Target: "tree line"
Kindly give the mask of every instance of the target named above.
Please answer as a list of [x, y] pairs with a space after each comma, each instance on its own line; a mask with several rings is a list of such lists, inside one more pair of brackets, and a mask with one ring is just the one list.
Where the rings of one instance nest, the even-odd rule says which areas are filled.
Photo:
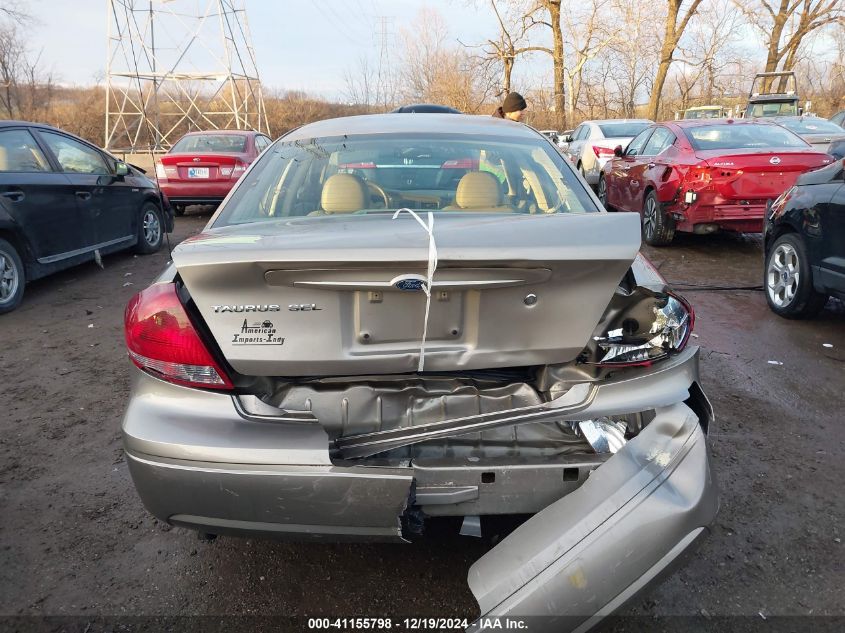
[[[342, 99], [327, 100], [297, 91], [265, 91], [265, 107], [272, 136], [311, 121], [335, 116], [386, 111], [402, 103], [429, 102], [445, 104], [468, 113], [489, 113], [511, 89], [523, 93], [530, 103], [528, 122], [540, 128], [570, 129], [584, 119], [638, 117], [662, 121], [693, 105], [741, 106], [757, 71], [796, 70], [802, 100], [812, 101], [812, 111], [827, 116], [845, 107], [845, 7], [843, 0], [656, 0], [647, 3], [624, 0], [453, 0], [467, 2], [494, 18], [495, 31], [481, 41], [468, 41], [452, 30], [445, 14], [429, 7], [421, 9], [413, 20], [400, 30], [387, 55], [372, 51], [345, 68]], [[102, 145], [106, 105], [103, 81], [91, 87], [62, 87], [41, 62], [39, 52], [29, 49], [27, 32], [35, 26], [21, 1], [0, 0], [0, 117], [42, 121], [61, 127]], [[551, 68], [547, 76], [537, 73], [536, 68]]]

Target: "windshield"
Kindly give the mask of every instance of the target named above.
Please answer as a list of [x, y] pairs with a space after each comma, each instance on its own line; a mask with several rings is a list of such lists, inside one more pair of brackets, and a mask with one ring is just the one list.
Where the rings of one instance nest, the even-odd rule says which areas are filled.
[[757, 123], [753, 124], [732, 124], [726, 123], [717, 125], [707, 125], [685, 129], [684, 132], [695, 150], [709, 150], [794, 147], [798, 148], [807, 147], [807, 143], [791, 132], [777, 125]]
[[643, 130], [650, 125], [650, 122], [644, 121], [638, 122], [605, 123], [598, 126], [605, 138], [618, 138], [633, 137], [637, 135]]
[[276, 142], [239, 182], [214, 225], [219, 226], [298, 216], [322, 217], [341, 214], [391, 213], [402, 207], [417, 211], [528, 214], [595, 212], [599, 210], [558, 152], [546, 140], [517, 140], [489, 136], [380, 134]]
[[783, 120], [780, 124], [798, 134], [841, 134], [845, 132], [841, 127], [830, 121], [818, 118], [809, 118], [805, 119], [797, 119]]
[[247, 136], [235, 134], [196, 134], [186, 136], [179, 140], [171, 149], [169, 153], [197, 153], [201, 152], [222, 153], [241, 153], [245, 151]]
[[746, 114], [746, 118], [753, 118], [779, 116], [793, 116], [798, 115], [798, 105], [794, 100], [789, 102], [780, 102], [766, 103], [750, 104], [747, 109]]

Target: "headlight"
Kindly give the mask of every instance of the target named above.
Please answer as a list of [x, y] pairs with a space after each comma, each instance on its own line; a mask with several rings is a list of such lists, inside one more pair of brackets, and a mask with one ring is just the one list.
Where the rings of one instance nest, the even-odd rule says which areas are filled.
[[684, 348], [694, 325], [694, 313], [691, 307], [680, 297], [670, 294], [655, 294], [614, 319], [620, 326], [607, 331], [605, 335], [594, 336], [599, 366], [619, 366], [648, 365]]

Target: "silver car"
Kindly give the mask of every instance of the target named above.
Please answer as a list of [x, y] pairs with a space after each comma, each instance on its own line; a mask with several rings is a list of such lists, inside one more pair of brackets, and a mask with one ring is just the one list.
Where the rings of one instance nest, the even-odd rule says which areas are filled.
[[615, 147], [620, 146], [624, 149], [631, 140], [650, 125], [653, 121], [642, 119], [618, 119], [616, 120], [604, 120], [586, 121], [581, 124], [564, 140], [569, 142], [564, 152], [575, 167], [579, 170], [586, 181], [592, 186], [597, 186], [604, 165], [614, 156]]
[[698, 348], [690, 344], [694, 312], [640, 253], [640, 223], [636, 214], [608, 214], [547, 139], [527, 126], [490, 117], [420, 113], [410, 118], [376, 114], [307, 124], [279, 139], [248, 169], [202, 233], [180, 243], [165, 274], [131, 300], [125, 314], [125, 337], [135, 372], [132, 393], [123, 422], [124, 452], [144, 506], [160, 520], [204, 533], [323, 540], [407, 541], [438, 517], [462, 517], [464, 532], [475, 533], [496, 515], [532, 515], [471, 567], [468, 582], [480, 606], [479, 630], [505, 616], [543, 615], [536, 627], [559, 631], [590, 626], [628, 601], [706, 535], [719, 505], [705, 439], [714, 415], [699, 383]]

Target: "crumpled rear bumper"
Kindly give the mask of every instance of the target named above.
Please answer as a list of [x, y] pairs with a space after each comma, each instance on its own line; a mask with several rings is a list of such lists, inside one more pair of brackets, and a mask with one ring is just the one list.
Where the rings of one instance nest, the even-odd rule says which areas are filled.
[[611, 458], [578, 489], [531, 518], [470, 568], [468, 582], [480, 605], [482, 616], [472, 630], [494, 629], [497, 618], [526, 616], [529, 631], [586, 631], [673, 568], [673, 564], [703, 536], [718, 511], [718, 496], [709, 461], [705, 438], [697, 415], [687, 405], [680, 403], [660, 409], [656, 418], [636, 437]]

